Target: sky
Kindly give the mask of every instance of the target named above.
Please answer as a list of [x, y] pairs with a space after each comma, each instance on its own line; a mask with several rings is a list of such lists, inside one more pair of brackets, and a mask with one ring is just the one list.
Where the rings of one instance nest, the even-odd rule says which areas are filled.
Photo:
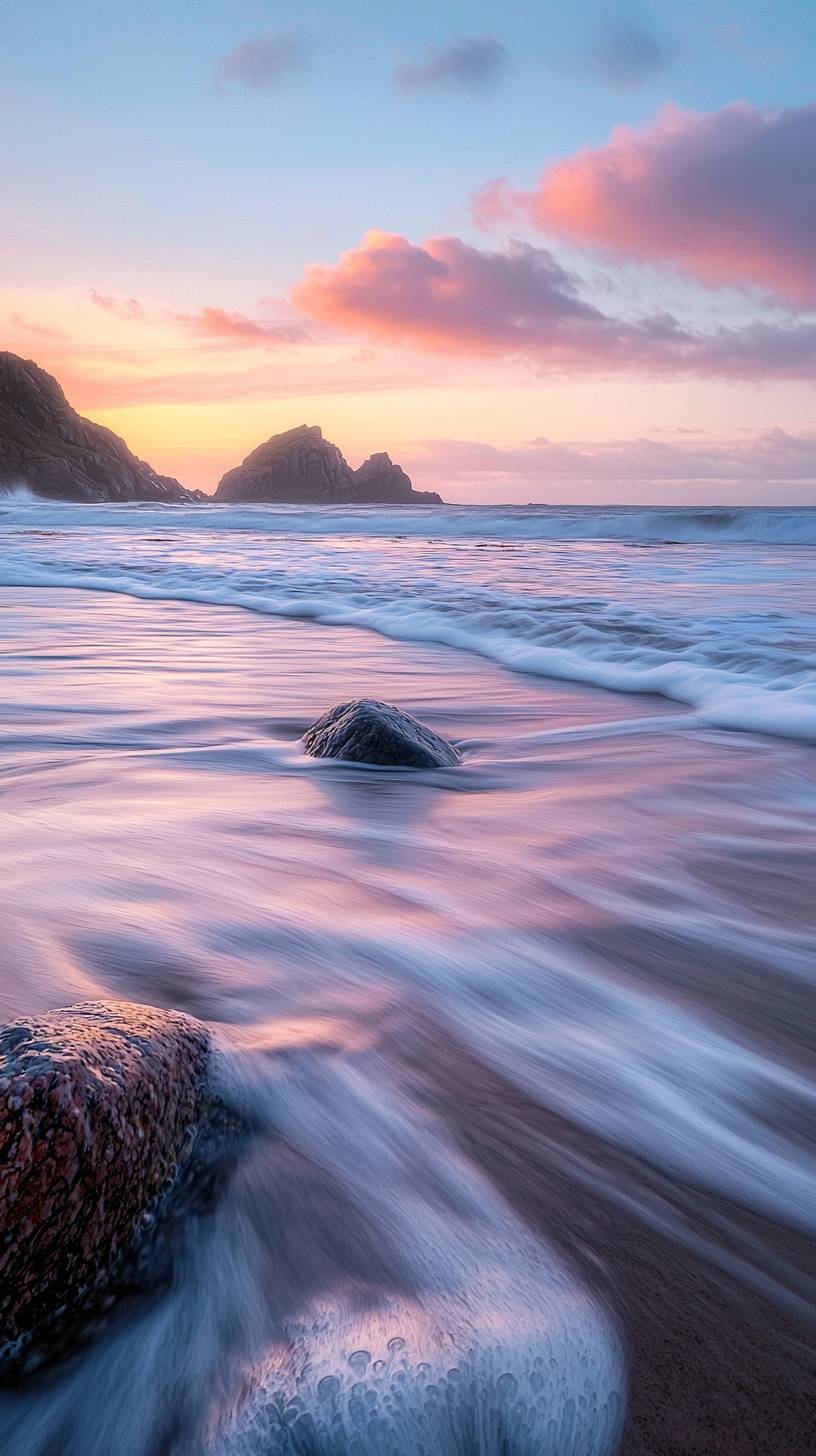
[[409, 470], [416, 484], [460, 501], [816, 502], [816, 12], [807, 0], [691, 0], [647, 6], [442, 0], [271, 3], [267, 0], [29, 0], [25, 6], [5, 2], [0, 36], [0, 117], [5, 217], [0, 235], [2, 345], [54, 372], [75, 408], [113, 429], [157, 469], [206, 490], [268, 435], [301, 423], [319, 424], [353, 464], [383, 448]]

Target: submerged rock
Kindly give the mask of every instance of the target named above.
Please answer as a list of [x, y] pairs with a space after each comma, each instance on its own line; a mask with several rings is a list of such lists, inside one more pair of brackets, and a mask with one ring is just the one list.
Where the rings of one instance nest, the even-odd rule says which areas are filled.
[[314, 757], [329, 757], [378, 765], [429, 768], [456, 765], [460, 755], [452, 745], [410, 715], [392, 705], [374, 700], [360, 699], [337, 705], [326, 713], [311, 726], [303, 738], [306, 751]]
[[202, 500], [201, 492], [188, 492], [177, 480], [157, 474], [149, 465], [137, 458], [113, 432], [80, 416], [68, 403], [57, 381], [34, 363], [7, 352], [0, 354], [0, 487], [27, 486], [37, 494], [53, 498], [89, 502], [152, 500], [179, 503]]
[[12, 1023], [0, 1033], [0, 1346], [46, 1330], [50, 1320], [81, 1299], [87, 1289], [106, 1275], [118, 1255], [128, 1248], [156, 1196], [169, 1184], [189, 1151], [203, 1102], [203, 1081], [209, 1041], [205, 1027], [183, 1014], [122, 1002], [91, 1002]]

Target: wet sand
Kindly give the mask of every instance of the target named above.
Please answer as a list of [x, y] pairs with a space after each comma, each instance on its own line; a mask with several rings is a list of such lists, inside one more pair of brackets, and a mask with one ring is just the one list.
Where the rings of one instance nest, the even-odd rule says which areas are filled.
[[[6, 972], [0, 983], [2, 1019], [94, 996], [122, 996], [188, 1011], [292, 1072], [292, 1097], [363, 1078], [370, 1102], [346, 1109], [361, 1150], [382, 1090], [386, 1149], [400, 1150], [398, 1116], [428, 1110], [528, 1228], [559, 1251], [616, 1322], [630, 1363], [623, 1456], [809, 1456], [816, 1451], [813, 1361], [816, 1281], [809, 1178], [814, 1165], [813, 1070], [812, 754], [800, 744], [708, 729], [670, 703], [525, 678], [447, 648], [394, 643], [351, 628], [266, 620], [237, 610], [28, 589], [3, 593], [0, 822], [7, 856], [0, 886]], [[139, 1319], [76, 1364], [65, 1386], [4, 1410], [14, 1437], [2, 1456], [112, 1456], [111, 1428], [129, 1432], [119, 1456], [199, 1455], [212, 1384], [230, 1385], [301, 1301], [344, 1276], [388, 1289], [404, 1278], [387, 1223], [361, 1200], [354, 1160], [322, 1163], [306, 1120], [302, 1138], [273, 1128], [241, 1167], [220, 1213], [223, 1257], [256, 1225], [262, 1251], [243, 1288], [221, 1271], [211, 1290], [194, 1265], [176, 1310], [152, 1309], [159, 1329], [170, 1328], [179, 1368], [155, 1358]], [[360, 691], [399, 701], [464, 746], [464, 764], [448, 778], [374, 777], [304, 761], [297, 739], [326, 705]], [[229, 1338], [202, 1353], [193, 1337], [221, 1312], [216, 1295], [227, 1302]], [[80, 1425], [107, 1371], [106, 1425]], [[436, 1173], [451, 1151], [429, 1126], [425, 1154]], [[406, 1252], [422, 1254], [432, 1223], [417, 1225]], [[151, 1444], [145, 1402], [154, 1398], [157, 1439]], [[122, 1369], [142, 1380], [127, 1393]]]
[[[695, 1185], [675, 1180], [522, 1095], [448, 1035], [413, 1016], [383, 1048], [403, 1064], [411, 1086], [454, 1130], [460, 1145], [530, 1225], [556, 1245], [608, 1307], [619, 1326], [629, 1359], [629, 1398], [620, 1456], [809, 1456], [816, 1451], [816, 1247], [811, 1240]], [[772, 1291], [761, 1292], [777, 1260]]]

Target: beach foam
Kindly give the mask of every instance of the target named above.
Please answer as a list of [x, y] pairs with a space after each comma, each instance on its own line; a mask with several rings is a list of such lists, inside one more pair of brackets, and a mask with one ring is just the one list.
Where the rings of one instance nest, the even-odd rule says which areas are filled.
[[[0, 584], [109, 591], [146, 599], [180, 600], [370, 629], [395, 640], [433, 643], [473, 652], [507, 668], [630, 693], [659, 694], [692, 708], [710, 725], [816, 741], [816, 660], [812, 629], [814, 576], [808, 543], [816, 543], [816, 510], [670, 511], [454, 508], [358, 511], [261, 508], [87, 507], [17, 502], [0, 508]], [[698, 544], [660, 545], [668, 536]]]
[[[475, 654], [177, 601], [168, 589], [186, 581], [247, 594], [322, 592], [337, 607], [365, 594], [381, 609], [414, 601], [462, 626], [486, 597], [520, 641], [548, 617], [609, 623], [624, 653], [650, 632], [669, 656], [691, 638], [740, 642], [734, 673], [760, 673], [778, 652], [807, 658], [806, 584], [789, 550], [695, 548], [682, 574], [666, 552], [558, 548], [561, 554], [334, 539], [330, 546], [209, 535], [167, 543], [152, 517], [147, 530], [14, 537], [23, 565], [79, 583], [88, 572], [131, 578], [150, 603], [118, 592], [5, 591], [2, 720], [5, 1015], [100, 995], [183, 1008], [217, 1028], [221, 1093], [254, 1134], [211, 1212], [185, 1220], [171, 1284], [148, 1305], [128, 1309], [60, 1372], [0, 1396], [0, 1456], [145, 1456], [160, 1449], [267, 1456], [269, 1450], [428, 1455], [527, 1456], [614, 1450], [619, 1419], [647, 1399], [675, 1433], [712, 1371], [704, 1369], [717, 1332], [737, 1363], [738, 1417], [751, 1431], [791, 1409], [779, 1375], [787, 1350], [732, 1338], [712, 1281], [718, 1272], [789, 1319], [812, 1301], [813, 1283], [798, 1252], [814, 1228], [811, 848], [814, 799], [811, 752], [794, 742], [703, 730], [695, 715], [507, 673]], [[465, 747], [461, 769], [420, 774], [308, 759], [298, 744], [304, 729], [350, 682], [410, 708]], [[607, 1241], [655, 1272], [640, 1292], [650, 1318], [633, 1317]], [[731, 1421], [728, 1356], [713, 1369]]]

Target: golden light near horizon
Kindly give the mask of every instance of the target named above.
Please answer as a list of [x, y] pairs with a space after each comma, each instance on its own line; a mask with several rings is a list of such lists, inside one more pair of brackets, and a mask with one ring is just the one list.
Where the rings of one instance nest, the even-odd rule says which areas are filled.
[[[492, 445], [511, 451], [539, 438], [571, 444], [700, 437], [727, 459], [731, 444], [779, 427], [796, 435], [810, 406], [811, 389], [805, 381], [769, 381], [762, 387], [739, 382], [685, 380], [680, 395], [675, 380], [539, 372], [524, 361], [424, 356], [381, 343], [363, 346], [320, 330], [275, 343], [257, 337], [242, 316], [215, 317], [181, 314], [164, 304], [121, 297], [97, 299], [67, 289], [32, 289], [0, 293], [0, 306], [11, 318], [10, 339], [20, 353], [31, 354], [55, 373], [75, 407], [122, 436], [141, 458], [192, 487], [212, 491], [221, 476], [268, 436], [301, 423], [317, 423], [354, 464], [380, 448], [406, 460], [420, 487], [446, 490], [451, 499], [648, 499], [648, 487], [640, 481], [602, 486], [588, 496], [588, 484], [553, 479], [470, 481], [458, 470], [447, 480], [426, 442], [484, 442], [488, 419]], [[680, 499], [683, 485], [653, 487], [667, 499]], [[210, 337], [202, 328], [226, 329], [227, 337]], [[723, 499], [733, 499], [734, 486], [723, 485]]]
[[0, 1456], [258, 1456], [307, 1449], [314, 1456], [616, 1456], [813, 1456], [816, 1262], [816, 931], [813, 889], [816, 723], [816, 11], [811, 0], [439, 1], [387, 6], [380, 0], [31, 0], [3, 7], [0, 77], [3, 195], [0, 253], [0, 1265]]

